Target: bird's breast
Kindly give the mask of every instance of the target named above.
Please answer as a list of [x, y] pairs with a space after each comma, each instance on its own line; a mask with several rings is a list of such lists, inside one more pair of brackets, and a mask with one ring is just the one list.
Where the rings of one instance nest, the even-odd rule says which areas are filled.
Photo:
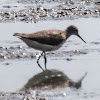
[[44, 51], [50, 51], [59, 49], [63, 44], [65, 41], [63, 41], [58, 45], [49, 45], [45, 43], [46, 44], [43, 44], [39, 42], [32, 40], [27, 39], [25, 38], [21, 38], [21, 40], [25, 42], [29, 47], [39, 50]]

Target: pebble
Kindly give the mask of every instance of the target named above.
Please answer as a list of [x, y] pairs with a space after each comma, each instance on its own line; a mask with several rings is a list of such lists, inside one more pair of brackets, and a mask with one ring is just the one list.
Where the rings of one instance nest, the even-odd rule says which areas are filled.
[[5, 63], [5, 65], [10, 65], [10, 63]]
[[0, 55], [0, 58], [4, 58], [4, 54], [2, 52]]
[[68, 61], [69, 61], [73, 60], [70, 58], [65, 59]]
[[66, 93], [63, 93], [63, 96], [66, 96]]
[[100, 6], [100, 1], [96, 2], [95, 3], [95, 4]]

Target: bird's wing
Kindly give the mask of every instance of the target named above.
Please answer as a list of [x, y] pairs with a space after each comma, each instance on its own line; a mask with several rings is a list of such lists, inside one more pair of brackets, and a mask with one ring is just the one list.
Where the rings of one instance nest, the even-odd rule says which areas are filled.
[[47, 31], [42, 31], [31, 34], [28, 34], [26, 38], [25, 36], [25, 38], [36, 41], [37, 42], [44, 44], [53, 45], [58, 45], [63, 42], [64, 39], [65, 41], [66, 35], [65, 37], [64, 31], [56, 30], [49, 30]]

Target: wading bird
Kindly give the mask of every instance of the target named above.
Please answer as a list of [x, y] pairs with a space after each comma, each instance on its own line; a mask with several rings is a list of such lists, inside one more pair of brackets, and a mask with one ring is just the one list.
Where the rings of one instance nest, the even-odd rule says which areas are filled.
[[[47, 70], [46, 65], [47, 61], [45, 52], [47, 51], [51, 51], [59, 49], [71, 35], [75, 35], [79, 37], [84, 43], [86, 43], [78, 33], [78, 28], [76, 26], [72, 25], [70, 26], [65, 30], [64, 31], [60, 30], [45, 30], [29, 34], [20, 33], [16, 33], [12, 36], [17, 36], [23, 41], [30, 47], [35, 49], [40, 50], [42, 51], [41, 55], [38, 57], [37, 62], [38, 66], [44, 71]], [[44, 57], [45, 70], [43, 69], [39, 63], [39, 58], [40, 60], [41, 56], [45, 56]]]

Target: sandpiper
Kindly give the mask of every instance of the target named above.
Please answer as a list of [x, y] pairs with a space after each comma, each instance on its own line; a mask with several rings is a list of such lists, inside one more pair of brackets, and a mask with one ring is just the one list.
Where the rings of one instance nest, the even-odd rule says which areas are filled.
[[[12, 36], [17, 36], [23, 41], [30, 47], [35, 49], [40, 50], [42, 51], [41, 55], [38, 57], [37, 62], [38, 66], [44, 71], [47, 70], [46, 67], [46, 65], [47, 61], [45, 52], [47, 51], [51, 51], [59, 49], [71, 35], [75, 35], [79, 37], [84, 43], [86, 43], [78, 33], [78, 28], [76, 26], [72, 25], [70, 26], [65, 30], [64, 31], [60, 30], [45, 30], [29, 34], [20, 33], [16, 33]], [[43, 69], [39, 63], [39, 58], [40, 60], [41, 56], [45, 56], [44, 57], [45, 70]]]

